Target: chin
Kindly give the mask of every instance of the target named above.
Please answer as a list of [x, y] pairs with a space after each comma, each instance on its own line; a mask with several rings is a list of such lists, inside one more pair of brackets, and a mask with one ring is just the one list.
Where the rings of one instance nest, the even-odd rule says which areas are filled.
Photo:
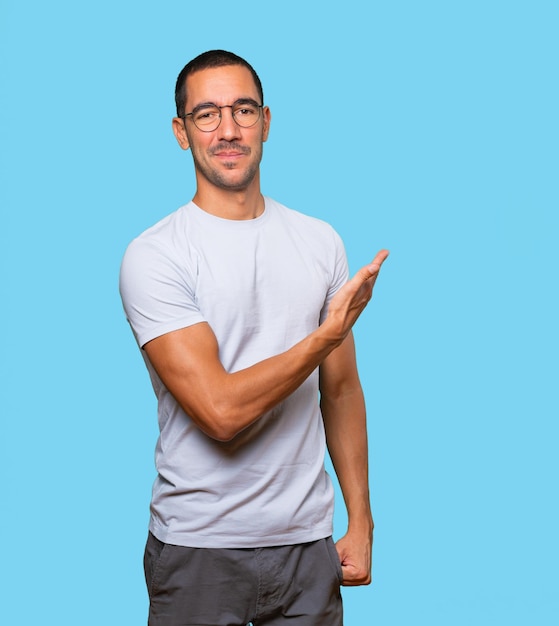
[[225, 190], [238, 191], [246, 190], [255, 179], [256, 172], [251, 171], [239, 172], [237, 176], [232, 176], [217, 174], [207, 177], [208, 181], [217, 187]]

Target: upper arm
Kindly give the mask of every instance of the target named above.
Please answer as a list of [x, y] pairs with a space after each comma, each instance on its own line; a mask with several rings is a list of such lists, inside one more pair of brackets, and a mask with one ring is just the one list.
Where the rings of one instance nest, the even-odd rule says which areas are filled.
[[161, 335], [145, 344], [144, 349], [152, 365], [165, 386], [183, 409], [203, 431], [210, 435], [219, 438], [217, 429], [220, 415], [220, 408], [217, 401], [219, 397], [214, 390], [219, 390], [227, 373], [219, 359], [219, 347], [215, 336], [208, 323], [199, 323], [188, 327]]
[[192, 267], [187, 263], [179, 263], [172, 249], [164, 248], [152, 237], [141, 237], [130, 244], [123, 259], [120, 275], [120, 290], [125, 311], [138, 343], [143, 349], [160, 379], [183, 409], [201, 429], [212, 436], [220, 397], [212, 393], [212, 387], [218, 388], [220, 377], [226, 375], [219, 358], [219, 350], [216, 337], [199, 308], [194, 291], [195, 280]]
[[320, 367], [320, 390], [322, 402], [333, 401], [348, 393], [361, 392], [361, 387], [357, 369], [355, 349], [354, 341], [352, 332], [350, 332], [342, 344], [329, 354]]

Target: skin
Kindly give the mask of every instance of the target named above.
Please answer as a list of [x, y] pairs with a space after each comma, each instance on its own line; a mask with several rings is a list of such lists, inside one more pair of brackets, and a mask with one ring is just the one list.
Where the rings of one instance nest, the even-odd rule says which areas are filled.
[[[264, 211], [264, 203], [260, 190], [260, 176], [259, 167], [263, 150], [263, 144], [267, 139], [270, 127], [271, 115], [269, 108], [264, 106], [259, 122], [251, 128], [242, 128], [234, 122], [230, 108], [222, 109], [222, 120], [217, 130], [210, 132], [201, 132], [190, 119], [173, 118], [173, 131], [181, 148], [191, 150], [195, 167], [197, 190], [193, 200], [197, 205], [210, 213], [226, 219], [253, 219]], [[185, 114], [199, 105], [210, 101], [219, 106], [229, 105], [241, 98], [250, 98], [260, 103], [257, 90], [249, 70], [241, 66], [226, 66], [197, 72], [187, 78], [187, 96]]]
[[[357, 371], [352, 326], [371, 299], [375, 281], [388, 252], [382, 249], [370, 263], [362, 268], [339, 290], [331, 301], [326, 319], [316, 330], [285, 352], [233, 373], [228, 373], [220, 362], [217, 338], [207, 323], [201, 323], [163, 335], [147, 343], [144, 347], [148, 357], [163, 382], [185, 411], [203, 432], [216, 440], [228, 441], [295, 391], [314, 370], [319, 366], [321, 402], [329, 452], [339, 480], [348, 513], [348, 531], [336, 544], [344, 575], [344, 585], [370, 584], [373, 523], [369, 501], [366, 418], [364, 398]], [[241, 128], [233, 120], [230, 109], [223, 109], [221, 125], [210, 133], [197, 130], [191, 119], [173, 118], [173, 130], [180, 147], [191, 150], [195, 166], [197, 189], [193, 200], [202, 209], [221, 218], [239, 220], [256, 218], [264, 211], [259, 172], [263, 142], [267, 140], [272, 117], [266, 106], [258, 123], [250, 128]], [[250, 72], [242, 66], [228, 66], [196, 72], [187, 79], [186, 114], [199, 104], [209, 101], [223, 107], [245, 97], [260, 101]]]

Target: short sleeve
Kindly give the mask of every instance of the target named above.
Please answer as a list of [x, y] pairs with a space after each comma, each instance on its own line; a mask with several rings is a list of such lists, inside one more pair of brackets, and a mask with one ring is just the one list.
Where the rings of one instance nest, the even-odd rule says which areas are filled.
[[332, 261], [331, 270], [331, 279], [324, 307], [322, 308], [320, 316], [320, 323], [322, 323], [326, 317], [330, 301], [338, 290], [348, 281], [349, 273], [347, 258], [344, 245], [338, 233], [332, 229], [332, 248], [330, 251]]
[[166, 333], [181, 329], [205, 320], [199, 309], [195, 296], [196, 276], [195, 268], [190, 267], [183, 260], [179, 263], [173, 256], [172, 251], [149, 241], [138, 238], [131, 243], [126, 251], [121, 265], [119, 287], [126, 316], [130, 324], [138, 345], [142, 347], [151, 340]]

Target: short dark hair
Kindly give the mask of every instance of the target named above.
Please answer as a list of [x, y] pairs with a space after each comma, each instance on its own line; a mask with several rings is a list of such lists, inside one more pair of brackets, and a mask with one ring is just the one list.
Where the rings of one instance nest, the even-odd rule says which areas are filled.
[[190, 61], [182, 70], [177, 78], [175, 90], [175, 100], [178, 118], [185, 114], [186, 94], [186, 83], [187, 77], [195, 72], [207, 69], [236, 65], [245, 67], [250, 71], [255, 83], [262, 104], [264, 104], [262, 84], [256, 72], [250, 64], [241, 57], [231, 52], [220, 50], [210, 50], [199, 55]]

